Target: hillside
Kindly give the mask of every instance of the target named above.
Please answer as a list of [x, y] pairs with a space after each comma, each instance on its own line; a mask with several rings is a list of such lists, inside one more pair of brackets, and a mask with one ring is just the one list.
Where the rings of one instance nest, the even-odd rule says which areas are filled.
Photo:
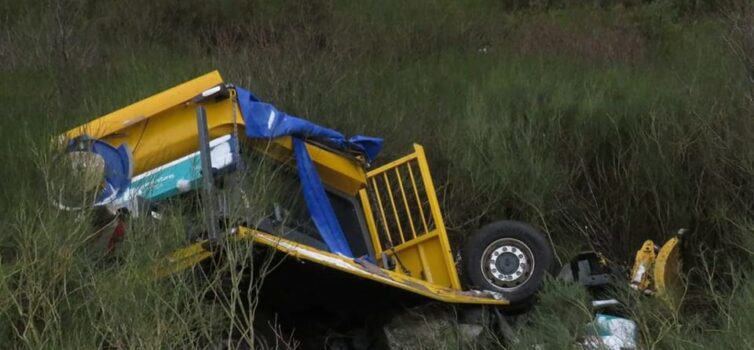
[[[644, 239], [665, 240], [681, 227], [690, 228], [683, 251], [689, 286], [682, 307], [673, 314], [659, 310], [650, 298], [637, 298], [617, 285], [615, 293], [633, 309], [644, 348], [742, 348], [754, 346], [754, 317], [748, 312], [754, 305], [754, 8], [748, 1], [591, 1], [586, 6], [569, 1], [345, 1], [333, 0], [279, 1], [5, 0], [0, 5], [0, 149], [2, 188], [0, 192], [0, 339], [11, 348], [198, 348], [244, 326], [236, 317], [244, 302], [232, 292], [218, 304], [204, 301], [223, 284], [196, 283], [195, 276], [178, 276], [168, 281], [152, 282], [141, 268], [183, 242], [183, 217], [177, 214], [157, 223], [135, 220], [114, 265], [94, 258], [88, 239], [93, 233], [87, 222], [49, 206], [46, 187], [54, 175], [49, 139], [69, 128], [211, 70], [219, 69], [227, 81], [243, 86], [287, 112], [345, 132], [385, 137], [384, 161], [406, 153], [415, 141], [426, 147], [452, 239], [457, 242], [482, 225], [502, 217], [531, 222], [551, 235], [560, 262], [586, 247], [600, 251], [617, 267], [627, 268]], [[529, 324], [519, 330], [525, 342], [559, 348], [572, 345], [583, 326], [583, 290], [553, 282], [547, 287]]]

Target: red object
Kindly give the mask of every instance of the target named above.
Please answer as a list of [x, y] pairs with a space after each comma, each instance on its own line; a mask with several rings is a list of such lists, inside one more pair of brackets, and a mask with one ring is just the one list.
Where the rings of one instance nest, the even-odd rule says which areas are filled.
[[125, 232], [125, 226], [123, 221], [119, 219], [117, 224], [112, 234], [108, 243], [107, 252], [109, 254], [113, 253], [117, 244], [123, 236]]

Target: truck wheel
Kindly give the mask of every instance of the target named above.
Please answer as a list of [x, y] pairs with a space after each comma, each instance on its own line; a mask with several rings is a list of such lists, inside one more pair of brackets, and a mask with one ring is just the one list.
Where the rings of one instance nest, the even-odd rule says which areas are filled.
[[472, 287], [497, 292], [510, 301], [513, 307], [524, 304], [539, 290], [546, 273], [551, 271], [553, 263], [553, 251], [543, 234], [528, 224], [514, 221], [499, 221], [486, 225], [471, 236], [463, 251], [463, 260], [467, 277]]

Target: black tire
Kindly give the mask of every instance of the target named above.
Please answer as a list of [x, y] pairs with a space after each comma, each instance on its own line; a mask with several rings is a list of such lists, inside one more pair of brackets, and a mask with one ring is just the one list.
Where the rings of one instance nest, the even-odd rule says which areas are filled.
[[472, 288], [497, 292], [510, 301], [513, 308], [527, 304], [540, 288], [547, 272], [552, 272], [553, 262], [553, 250], [545, 236], [535, 228], [525, 223], [513, 221], [499, 221], [486, 225], [472, 235], [463, 250], [463, 262], [467, 279]]

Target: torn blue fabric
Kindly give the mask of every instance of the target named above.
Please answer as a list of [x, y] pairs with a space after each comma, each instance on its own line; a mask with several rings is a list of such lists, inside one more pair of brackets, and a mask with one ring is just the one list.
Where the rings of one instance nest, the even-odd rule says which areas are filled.
[[328, 144], [332, 144], [345, 151], [356, 151], [364, 155], [367, 161], [371, 162], [383, 148], [383, 139], [374, 137], [362, 136], [356, 136], [346, 139], [344, 135], [337, 131], [317, 125], [311, 122], [282, 112], [273, 106], [260, 100], [249, 91], [242, 88], [236, 87], [238, 102], [245, 125], [246, 135], [251, 138], [262, 138], [271, 139], [286, 136], [293, 136], [323, 141]]
[[249, 91], [242, 88], [236, 87], [238, 103], [245, 125], [246, 135], [250, 138], [272, 139], [284, 136], [293, 136], [293, 149], [296, 160], [303, 194], [311, 218], [330, 251], [349, 257], [354, 257], [326, 193], [322, 183], [309, 155], [303, 139], [312, 139], [344, 151], [357, 152], [364, 155], [367, 162], [371, 162], [383, 148], [383, 139], [359, 135], [346, 139], [344, 135], [337, 131], [323, 127], [309, 121], [281, 112], [274, 106], [262, 101]]
[[82, 151], [84, 150], [92, 152], [100, 156], [104, 160], [105, 166], [105, 185], [101, 193], [97, 196], [95, 205], [103, 205], [110, 202], [129, 187], [132, 173], [132, 160], [125, 144], [116, 148], [102, 141], [85, 138], [79, 138], [81, 139], [71, 140], [68, 145], [68, 152]]
[[352, 258], [353, 254], [343, 232], [317, 172], [306, 148], [305, 142], [297, 137], [293, 137], [293, 147], [303, 194], [311, 218], [320, 234], [331, 252], [336, 253]]

